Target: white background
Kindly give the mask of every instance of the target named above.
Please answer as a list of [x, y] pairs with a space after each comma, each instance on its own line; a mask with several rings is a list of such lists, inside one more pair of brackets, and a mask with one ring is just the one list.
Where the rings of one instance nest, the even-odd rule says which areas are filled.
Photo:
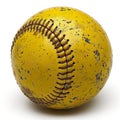
[[[120, 71], [120, 33], [120, 5], [119, 0], [0, 0], [0, 120], [49, 120], [78, 120], [76, 119], [83, 120], [119, 120], [120, 118], [120, 77], [119, 79]], [[81, 10], [87, 13], [96, 19], [102, 26], [106, 32], [110, 40], [112, 46], [113, 52], [113, 65], [111, 73], [109, 78], [105, 86], [99, 94], [92, 101], [85, 105], [76, 109], [61, 111], [46, 109], [40, 108], [29, 100], [29, 99], [24, 96], [18, 87], [14, 78], [11, 67], [10, 52], [11, 45], [14, 36], [17, 31], [24, 22], [31, 16], [39, 11], [49, 7], [53, 7], [54, 6], [67, 6], [76, 8]]]

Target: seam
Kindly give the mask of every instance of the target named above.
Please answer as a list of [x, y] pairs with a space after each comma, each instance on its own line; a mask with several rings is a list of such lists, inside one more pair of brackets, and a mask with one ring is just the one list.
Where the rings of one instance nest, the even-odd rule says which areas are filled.
[[35, 35], [39, 33], [40, 33], [44, 36], [48, 38], [56, 50], [56, 52], [58, 59], [58, 64], [61, 65], [57, 68], [61, 71], [59, 73], [58, 71], [57, 77], [58, 81], [57, 79], [56, 85], [54, 88], [54, 89], [50, 94], [46, 95], [47, 96], [43, 98], [29, 97], [23, 90], [23, 93], [27, 96], [34, 102], [39, 104], [48, 105], [54, 104], [65, 98], [67, 94], [69, 94], [68, 90], [72, 87], [72, 86], [74, 75], [71, 74], [75, 71], [74, 64], [76, 63], [72, 60], [74, 60], [74, 55], [72, 55], [73, 51], [72, 49], [71, 51], [71, 46], [69, 43], [69, 39], [65, 39], [66, 34], [62, 34], [62, 31], [58, 29], [58, 26], [55, 26], [54, 28], [54, 22], [52, 19], [48, 20], [44, 19], [34, 19], [29, 21], [22, 26], [15, 36], [14, 39], [13, 43], [11, 47], [11, 53], [12, 55], [12, 50], [17, 39], [26, 32], [29, 31], [33, 31]]

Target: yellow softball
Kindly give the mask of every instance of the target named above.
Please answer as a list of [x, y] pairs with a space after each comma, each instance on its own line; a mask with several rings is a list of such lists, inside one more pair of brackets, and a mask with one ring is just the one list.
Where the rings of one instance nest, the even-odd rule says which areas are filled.
[[16, 34], [11, 48], [11, 52], [12, 66], [15, 77], [18, 84], [23, 93], [31, 100], [39, 105], [44, 106], [51, 108], [58, 109], [66, 109], [76, 107], [81, 105], [87, 102], [93, 98], [102, 89], [108, 78], [111, 68], [112, 60], [112, 56], [111, 47], [108, 38], [106, 34], [100, 25], [91, 17], [85, 13], [76, 9], [65, 7], [56, 7], [44, 10], [36, 14], [26, 21]]

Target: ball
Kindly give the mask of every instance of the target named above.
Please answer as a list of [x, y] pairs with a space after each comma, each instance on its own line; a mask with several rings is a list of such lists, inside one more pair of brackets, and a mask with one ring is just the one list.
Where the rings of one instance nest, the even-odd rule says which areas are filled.
[[105, 84], [108, 78], [111, 69], [112, 61], [112, 52], [110, 43], [108, 38], [105, 32], [99, 23], [91, 17], [85, 13], [79, 10], [73, 8], [65, 7], [56, 7], [52, 8], [49, 8], [37, 13], [28, 19], [18, 31], [15, 36], [13, 42], [11, 49], [11, 55], [12, 67], [15, 78], [21, 90], [29, 99], [37, 104], [50, 108], [57, 109], [67, 109], [77, 107], [89, 101], [98, 94]]

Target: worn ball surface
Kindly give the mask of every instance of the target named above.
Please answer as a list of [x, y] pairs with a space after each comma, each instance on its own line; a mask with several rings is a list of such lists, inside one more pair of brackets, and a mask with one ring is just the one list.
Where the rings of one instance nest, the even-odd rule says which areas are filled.
[[111, 47], [108, 38], [106, 34], [100, 25], [91, 17], [83, 12], [76, 9], [64, 7], [58, 7], [54, 8], [50, 8], [42, 11], [36, 14], [26, 21], [16, 34], [11, 48], [11, 52], [12, 66], [16, 80], [20, 88], [25, 95], [31, 100], [39, 105], [44, 106], [51, 108], [58, 109], [66, 109], [76, 107], [81, 105], [87, 102], [93, 98], [102, 89], [108, 78], [111, 69], [112, 57]]

